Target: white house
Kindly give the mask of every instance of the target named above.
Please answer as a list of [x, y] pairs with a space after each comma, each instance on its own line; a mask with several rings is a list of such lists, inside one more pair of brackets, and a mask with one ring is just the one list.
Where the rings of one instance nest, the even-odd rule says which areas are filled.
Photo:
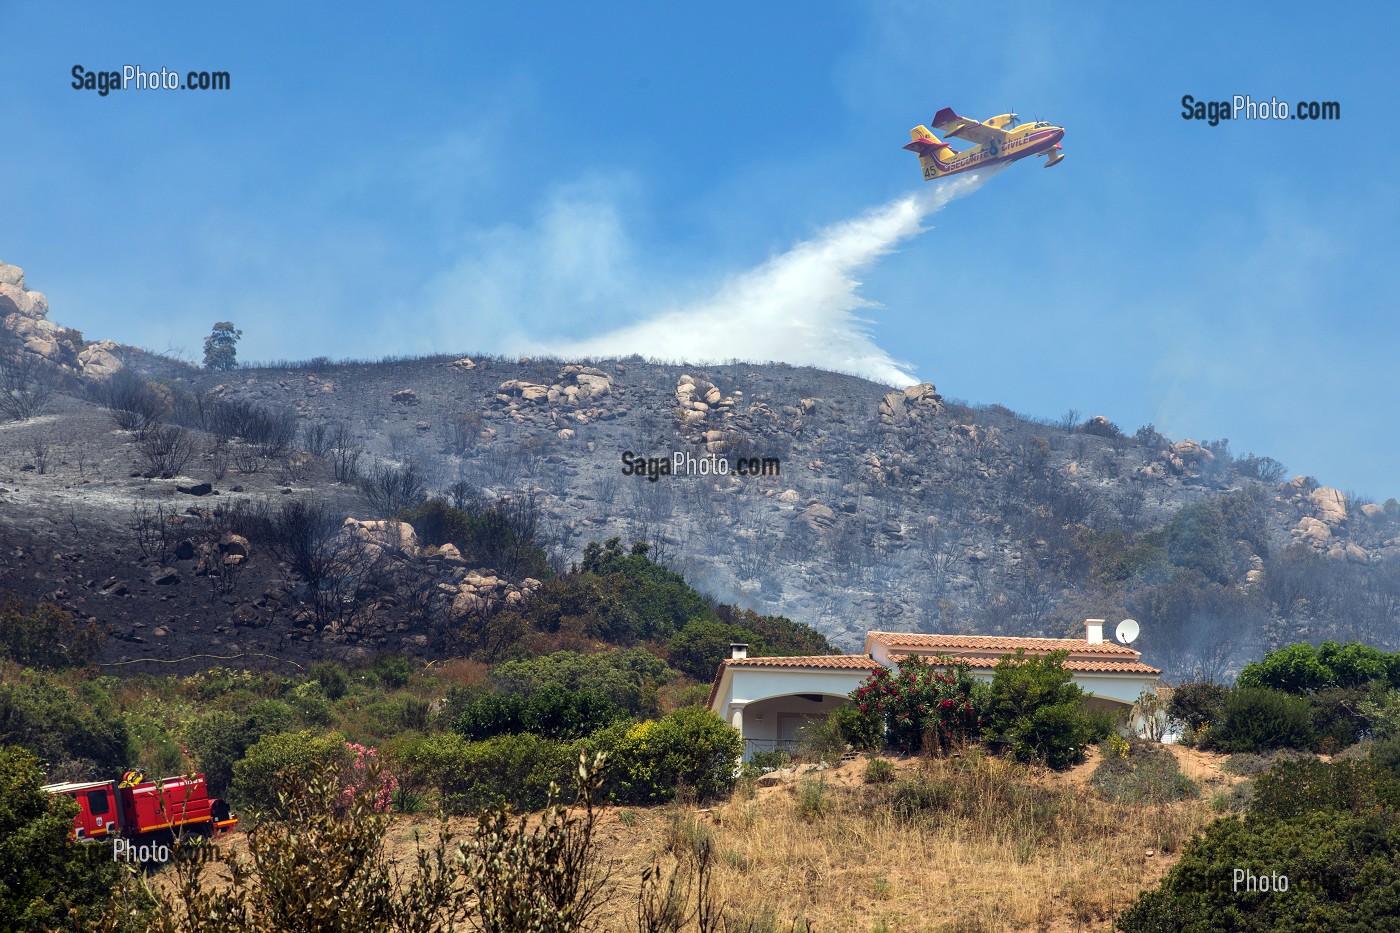
[[913, 654], [968, 662], [974, 676], [990, 681], [996, 662], [1021, 648], [1029, 656], [1068, 651], [1064, 664], [1078, 686], [1091, 695], [1090, 705], [1127, 712], [1144, 690], [1155, 690], [1161, 671], [1139, 661], [1141, 652], [1103, 639], [1103, 620], [1087, 620], [1084, 639], [869, 632], [861, 655], [749, 658], [744, 645], [735, 645], [718, 670], [709, 697], [709, 708], [739, 730], [745, 741], [745, 758], [759, 751], [794, 746], [800, 727], [847, 702], [848, 696], [878, 666], [896, 668], [900, 660]]

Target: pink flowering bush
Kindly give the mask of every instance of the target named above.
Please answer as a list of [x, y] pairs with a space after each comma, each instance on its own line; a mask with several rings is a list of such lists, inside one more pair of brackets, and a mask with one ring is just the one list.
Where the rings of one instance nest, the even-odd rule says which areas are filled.
[[853, 704], [862, 714], [884, 719], [886, 744], [907, 753], [924, 750], [926, 738], [937, 745], [930, 751], [939, 751], [957, 743], [977, 738], [983, 726], [979, 708], [985, 688], [974, 679], [967, 664], [913, 656], [902, 661], [897, 672], [881, 666], [851, 695]]
[[362, 791], [372, 791], [371, 805], [376, 812], [388, 812], [391, 808], [393, 795], [399, 785], [397, 780], [382, 762], [376, 750], [357, 743], [347, 742], [348, 758], [341, 772], [341, 790], [338, 800], [339, 808], [347, 809]]

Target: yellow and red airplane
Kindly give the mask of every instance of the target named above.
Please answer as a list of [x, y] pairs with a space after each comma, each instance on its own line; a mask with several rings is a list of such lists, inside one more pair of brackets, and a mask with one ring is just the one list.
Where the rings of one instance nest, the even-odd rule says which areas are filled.
[[1020, 123], [1016, 114], [1002, 114], [980, 122], [959, 116], [950, 108], [942, 108], [933, 118], [934, 127], [947, 138], [957, 138], [977, 143], [972, 148], [957, 152], [947, 143], [936, 138], [926, 126], [920, 125], [910, 130], [912, 141], [903, 147], [918, 154], [926, 181], [962, 172], [1010, 163], [1032, 155], [1047, 155], [1046, 168], [1057, 164], [1065, 157], [1060, 141], [1064, 135], [1064, 128], [1044, 122]]

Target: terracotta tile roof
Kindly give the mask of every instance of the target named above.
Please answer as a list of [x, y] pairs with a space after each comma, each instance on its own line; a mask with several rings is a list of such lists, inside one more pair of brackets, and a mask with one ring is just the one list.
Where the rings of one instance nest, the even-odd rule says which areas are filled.
[[1063, 663], [1066, 668], [1073, 671], [1115, 673], [1132, 673], [1152, 675], [1161, 675], [1161, 670], [1136, 661], [1105, 661], [1068, 659]]
[[878, 641], [892, 648], [921, 649], [943, 649], [968, 651], [1013, 652], [1022, 647], [1029, 653], [1045, 653], [1057, 650], [1067, 650], [1075, 654], [1090, 654], [1138, 658], [1140, 653], [1129, 647], [1106, 641], [1101, 643], [1092, 644], [1083, 639], [1065, 638], [1043, 638], [882, 632], [870, 631], [867, 637], [868, 641]]
[[882, 665], [865, 655], [828, 655], [824, 656], [765, 657], [750, 657], [742, 659], [726, 659], [724, 665], [739, 667], [795, 667], [829, 669], [861, 669], [872, 670]]
[[[1132, 659], [1116, 660], [1093, 660], [1068, 658], [1062, 663], [1066, 670], [1090, 673], [1128, 673], [1152, 675], [1161, 675], [1160, 670]], [[946, 656], [952, 660], [966, 661], [974, 668], [991, 669], [1000, 658], [971, 655], [961, 655], [955, 652], [949, 652]], [[890, 654], [890, 659], [896, 663], [912, 656], [907, 654]]]

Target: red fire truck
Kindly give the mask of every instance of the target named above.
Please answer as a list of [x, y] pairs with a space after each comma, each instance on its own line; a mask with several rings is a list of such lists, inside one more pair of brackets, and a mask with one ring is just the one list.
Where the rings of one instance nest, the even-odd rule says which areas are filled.
[[185, 832], [193, 832], [212, 837], [226, 833], [238, 823], [223, 800], [209, 797], [204, 775], [168, 777], [159, 781], [148, 780], [143, 771], [131, 771], [119, 781], [77, 782], [47, 785], [44, 789], [51, 794], [62, 794], [75, 798], [79, 807], [71, 837], [80, 840], [120, 836], [127, 839], [166, 838]]

